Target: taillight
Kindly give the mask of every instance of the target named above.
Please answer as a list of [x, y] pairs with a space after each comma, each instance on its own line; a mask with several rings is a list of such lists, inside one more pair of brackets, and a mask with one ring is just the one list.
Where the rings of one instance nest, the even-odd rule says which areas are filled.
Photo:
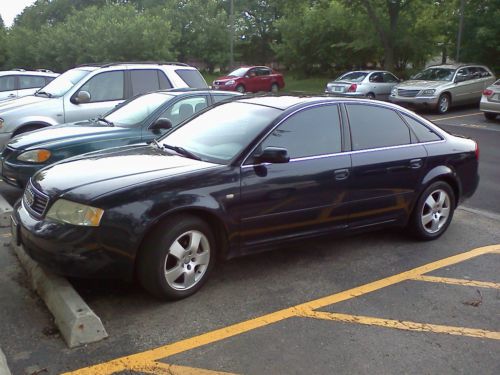
[[491, 96], [493, 93], [493, 91], [489, 89], [485, 89], [483, 92], [483, 95], [486, 96]]
[[480, 161], [479, 160], [479, 157], [480, 153], [479, 146], [477, 142], [475, 142], [475, 154], [476, 160]]
[[351, 84], [347, 91], [348, 92], [356, 92], [357, 88], [357, 84]]

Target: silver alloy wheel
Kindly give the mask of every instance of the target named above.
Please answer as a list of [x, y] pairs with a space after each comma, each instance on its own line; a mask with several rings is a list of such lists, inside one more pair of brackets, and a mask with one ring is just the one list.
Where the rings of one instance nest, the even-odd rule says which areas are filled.
[[439, 99], [439, 104], [438, 102], [440, 114], [441, 113], [443, 113], [447, 112], [449, 105], [449, 100], [447, 95], [442, 95]]
[[447, 192], [442, 189], [438, 189], [429, 194], [423, 205], [421, 215], [421, 222], [425, 231], [431, 234], [437, 233], [447, 223], [451, 210], [450, 204], [451, 200]]
[[169, 286], [176, 290], [188, 290], [195, 286], [203, 277], [207, 270], [210, 259], [210, 245], [207, 237], [202, 232], [195, 230], [191, 230], [182, 234], [170, 245], [169, 252], [166, 257], [164, 266], [165, 274], [165, 279]]

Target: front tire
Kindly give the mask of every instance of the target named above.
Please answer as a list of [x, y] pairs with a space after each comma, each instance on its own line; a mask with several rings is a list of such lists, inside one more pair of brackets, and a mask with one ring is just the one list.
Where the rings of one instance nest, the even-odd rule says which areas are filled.
[[487, 120], [495, 120], [497, 116], [497, 114], [495, 113], [488, 112], [484, 112], [484, 115]]
[[450, 185], [443, 181], [437, 181], [428, 186], [420, 196], [414, 209], [409, 224], [409, 228], [415, 237], [421, 240], [433, 240], [441, 236], [446, 230], [451, 222], [453, 216], [455, 204], [455, 198], [454, 193]]
[[215, 263], [215, 240], [209, 225], [198, 217], [190, 215], [177, 215], [167, 219], [159, 224], [147, 237], [139, 253], [137, 267], [137, 275], [140, 282], [147, 291], [161, 299], [174, 300], [187, 297], [198, 291], [206, 281]]
[[278, 93], [279, 91], [279, 87], [277, 83], [273, 83], [271, 86], [270, 92], [271, 91], [273, 93]]
[[245, 93], [245, 88], [244, 86], [240, 84], [240, 86], [239, 84], [236, 88], [236, 92], [237, 91], [241, 93]]
[[437, 108], [437, 112], [440, 114], [444, 114], [448, 112], [451, 102], [450, 96], [447, 94], [441, 94], [438, 100]]

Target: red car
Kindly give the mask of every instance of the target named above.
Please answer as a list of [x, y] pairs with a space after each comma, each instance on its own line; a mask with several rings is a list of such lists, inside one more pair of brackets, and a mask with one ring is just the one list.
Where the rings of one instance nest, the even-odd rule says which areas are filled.
[[276, 92], [284, 88], [285, 85], [283, 76], [279, 73], [268, 67], [262, 66], [255, 66], [253, 67], [241, 67], [233, 71], [226, 76], [220, 77], [215, 80], [212, 85], [213, 89], [219, 89], [242, 92], [252, 92], [267, 91]]

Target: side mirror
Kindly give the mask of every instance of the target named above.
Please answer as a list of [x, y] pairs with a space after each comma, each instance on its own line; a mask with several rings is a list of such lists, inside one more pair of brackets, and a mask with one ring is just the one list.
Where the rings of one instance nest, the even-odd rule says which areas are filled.
[[150, 127], [151, 130], [160, 130], [162, 129], [167, 130], [172, 128], [173, 126], [172, 122], [167, 118], [158, 118]]
[[288, 163], [290, 159], [287, 149], [283, 148], [275, 147], [266, 147], [261, 154], [255, 156], [256, 162], [261, 163]]
[[85, 91], [80, 91], [72, 98], [72, 102], [75, 104], [81, 104], [90, 102], [91, 98], [91, 96], [89, 92]]

